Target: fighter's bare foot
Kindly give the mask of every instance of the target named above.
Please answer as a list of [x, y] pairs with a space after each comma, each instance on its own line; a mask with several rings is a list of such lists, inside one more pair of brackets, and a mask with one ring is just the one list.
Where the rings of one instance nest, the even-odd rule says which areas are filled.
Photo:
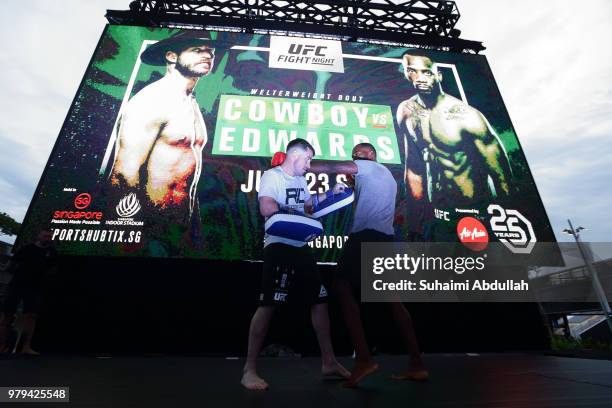
[[40, 353], [36, 351], [29, 347], [25, 346], [24, 346], [21, 351], [22, 354], [33, 355], [40, 355]]
[[346, 379], [350, 378], [351, 374], [346, 368], [336, 361], [332, 365], [323, 365], [321, 372], [323, 377], [332, 379], [335, 378], [342, 378]]
[[429, 374], [427, 370], [421, 369], [419, 370], [410, 370], [406, 372], [395, 375], [391, 375], [389, 378], [394, 380], [403, 381], [415, 381], [420, 382], [429, 380]]
[[260, 377], [254, 372], [245, 371], [241, 380], [241, 384], [246, 388], [250, 390], [267, 390], [269, 386], [267, 382]]
[[342, 385], [346, 388], [354, 388], [358, 387], [360, 382], [367, 376], [373, 373], [378, 370], [379, 366], [376, 362], [372, 361], [367, 363], [356, 363], [356, 364], [348, 381]]

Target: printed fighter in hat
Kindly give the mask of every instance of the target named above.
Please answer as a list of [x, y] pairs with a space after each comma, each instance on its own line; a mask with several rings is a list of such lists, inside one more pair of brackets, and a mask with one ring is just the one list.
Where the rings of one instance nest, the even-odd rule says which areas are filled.
[[196, 191], [202, 168], [202, 150], [207, 141], [206, 127], [199, 107], [194, 95], [194, 90], [200, 78], [209, 74], [213, 67], [214, 53], [208, 33], [184, 32], [175, 36], [158, 42], [146, 49], [140, 57], [143, 63], [167, 67], [165, 76], [144, 88], [131, 98], [122, 116], [118, 134], [118, 147], [111, 175], [111, 183], [118, 195], [135, 190], [145, 207], [154, 216], [159, 214], [168, 222], [189, 226], [192, 243], [199, 241], [200, 231], [199, 206]]
[[[249, 390], [264, 390], [268, 388], [268, 383], [258, 375], [256, 364], [276, 306], [280, 306], [287, 303], [303, 303], [311, 306], [311, 319], [321, 350], [323, 375], [337, 375], [346, 378], [351, 374], [337, 362], [331, 343], [327, 301], [327, 291], [323, 285], [312, 253], [306, 242], [296, 240], [292, 234], [293, 239], [281, 236], [270, 235], [267, 230], [264, 240], [264, 261], [262, 279], [262, 289], [259, 300], [259, 306], [253, 316], [250, 325], [247, 357], [240, 383]], [[265, 172], [261, 178], [258, 198], [261, 215], [268, 219], [280, 210], [289, 211], [303, 216], [305, 208], [312, 207], [314, 195], [310, 195], [304, 175], [310, 166], [310, 162], [314, 154], [314, 148], [305, 140], [297, 138], [287, 145], [286, 158], [281, 164]], [[317, 201], [326, 201], [326, 194], [322, 193], [317, 196]], [[340, 191], [340, 187], [335, 185], [334, 192]], [[299, 222], [295, 222], [295, 228], [300, 228]]]
[[[441, 85], [442, 75], [429, 57], [403, 54], [404, 75], [414, 88], [417, 94], [399, 104], [397, 112], [397, 123], [403, 131], [407, 150], [405, 178], [414, 199], [418, 201], [424, 200], [430, 208], [427, 212], [442, 211], [459, 206], [474, 208], [485, 205], [495, 198], [502, 199], [510, 194], [511, 171], [506, 154], [495, 132], [481, 112], [458, 99], [444, 92]], [[454, 226], [449, 224], [449, 238], [454, 235]], [[446, 240], [443, 235], [436, 240]]]

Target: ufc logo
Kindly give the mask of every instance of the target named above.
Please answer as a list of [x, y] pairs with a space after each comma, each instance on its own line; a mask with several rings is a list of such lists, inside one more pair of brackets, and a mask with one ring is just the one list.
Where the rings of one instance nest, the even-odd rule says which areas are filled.
[[290, 200], [293, 200], [294, 205], [295, 204], [299, 204], [304, 203], [304, 201], [301, 197], [304, 190], [303, 188], [287, 188], [286, 191], [286, 198], [285, 205], [289, 205], [290, 204]]
[[275, 292], [274, 295], [274, 300], [276, 301], [285, 302], [286, 300], [287, 294], [285, 293]]
[[314, 51], [314, 55], [323, 57], [326, 55], [322, 51], [328, 47], [324, 46], [305, 45], [299, 44], [290, 44], [288, 52], [290, 54], [296, 54], [307, 55]]
[[434, 209], [434, 212], [435, 218], [440, 219], [445, 221], [449, 221], [449, 212], [447, 211], [443, 211], [438, 209]]

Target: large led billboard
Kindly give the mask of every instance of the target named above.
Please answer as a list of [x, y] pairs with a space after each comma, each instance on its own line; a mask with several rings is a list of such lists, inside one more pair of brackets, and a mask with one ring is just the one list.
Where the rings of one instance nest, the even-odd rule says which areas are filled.
[[[270, 168], [270, 158], [296, 137], [307, 139], [316, 149], [316, 159], [349, 160], [354, 144], [371, 142], [378, 151], [378, 160], [389, 168], [397, 181], [399, 190], [395, 221], [397, 240], [448, 242], [485, 239], [504, 243], [512, 253], [528, 253], [535, 242], [555, 240], [524, 156], [485, 56], [309, 38], [108, 25], [105, 29], [57, 141], [23, 225], [22, 243], [44, 228], [53, 228], [53, 238], [60, 253], [73, 255], [183, 257], [233, 260], [260, 260], [262, 255], [264, 219], [258, 211], [257, 192], [261, 174]], [[352, 210], [348, 208], [323, 218], [324, 235], [311, 243], [320, 262], [334, 262], [348, 232]], [[305, 174], [311, 192], [322, 192], [347, 179], [344, 174]]]

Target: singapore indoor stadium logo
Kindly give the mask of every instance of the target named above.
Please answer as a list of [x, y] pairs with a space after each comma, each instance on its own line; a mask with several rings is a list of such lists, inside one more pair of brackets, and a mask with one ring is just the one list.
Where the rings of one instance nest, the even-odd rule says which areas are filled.
[[119, 216], [123, 218], [129, 218], [134, 216], [140, 211], [141, 207], [135, 193], [130, 193], [119, 201], [118, 205], [116, 207], [116, 211]]

